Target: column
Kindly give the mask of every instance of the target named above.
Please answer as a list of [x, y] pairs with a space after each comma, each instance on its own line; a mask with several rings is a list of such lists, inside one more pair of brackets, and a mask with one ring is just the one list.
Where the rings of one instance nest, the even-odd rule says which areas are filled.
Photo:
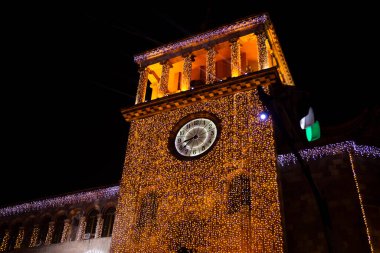
[[21, 248], [22, 243], [24, 238], [25, 230], [24, 232], [24, 227], [19, 227], [18, 235], [15, 243], [14, 249], [18, 249]]
[[238, 43], [239, 38], [235, 38], [231, 40], [230, 39], [231, 55], [231, 77], [236, 77], [241, 75], [241, 61], [240, 50], [240, 46], [239, 41]]
[[95, 235], [94, 239], [95, 238], [100, 238], [102, 233], [103, 224], [104, 218], [103, 220], [102, 214], [98, 214], [97, 217], [97, 221]]
[[147, 84], [148, 80], [148, 76], [149, 70], [148, 68], [140, 68], [139, 71], [140, 75], [139, 77], [139, 81], [138, 85], [136, 98], [135, 103], [136, 104], [140, 103], [145, 101], [146, 89]]
[[60, 242], [62, 243], [67, 241], [69, 237], [69, 233], [71, 229], [71, 220], [69, 219], [65, 219], [64, 222], [64, 226], [61, 239]]
[[10, 232], [9, 230], [5, 230], [3, 239], [0, 246], [0, 252], [5, 252], [7, 250], [9, 242], [10, 236]]
[[264, 27], [260, 27], [255, 33], [257, 38], [258, 54], [258, 66], [259, 70], [265, 69], [269, 67], [268, 56], [268, 54], [266, 44], [267, 36]]
[[206, 64], [206, 84], [210, 84], [214, 82], [216, 79], [216, 51], [214, 47], [209, 47], [211, 48], [207, 49]]
[[162, 72], [160, 80], [158, 93], [158, 97], [162, 97], [169, 93], [168, 87], [169, 81], [169, 71], [171, 66], [169, 62], [170, 61], [168, 61], [161, 63], [162, 65]]
[[50, 245], [51, 244], [54, 231], [55, 227], [55, 223], [56, 222], [53, 221], [49, 222], [49, 224], [48, 231], [46, 236], [45, 243], [43, 244], [48, 245]]
[[194, 56], [191, 54], [184, 56], [183, 73], [181, 85], [181, 91], [185, 91], [190, 89], [191, 76], [192, 70], [192, 63], [194, 60]]
[[76, 237], [76, 241], [81, 240], [82, 240], [83, 237], [85, 232], [86, 221], [86, 217], [85, 216], [81, 216], [83, 217], [80, 217], [79, 226], [78, 224], [78, 229]]
[[27, 246], [30, 247], [34, 247], [36, 246], [38, 242], [37, 242], [39, 234], [40, 234], [40, 229], [38, 224], [35, 224], [33, 228], [33, 229], [29, 245]]

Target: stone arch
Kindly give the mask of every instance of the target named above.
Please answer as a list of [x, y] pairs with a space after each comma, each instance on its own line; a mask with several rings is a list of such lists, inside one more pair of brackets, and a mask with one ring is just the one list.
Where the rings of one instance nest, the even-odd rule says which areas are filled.
[[94, 203], [92, 203], [88, 205], [83, 208], [83, 215], [87, 217], [90, 213], [92, 210], [96, 210], [99, 214], [101, 210], [101, 209], [99, 205], [100, 204]]
[[117, 204], [115, 201], [107, 201], [102, 207], [100, 212], [103, 216], [107, 211], [108, 209], [112, 207], [116, 208]]

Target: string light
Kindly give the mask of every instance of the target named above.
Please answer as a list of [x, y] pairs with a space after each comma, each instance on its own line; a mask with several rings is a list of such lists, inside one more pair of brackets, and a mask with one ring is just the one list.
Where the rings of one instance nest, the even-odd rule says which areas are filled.
[[86, 191], [74, 194], [70, 194], [63, 196], [25, 203], [8, 207], [0, 208], [0, 217], [15, 215], [35, 211], [43, 210], [48, 208], [61, 207], [67, 205], [77, 204], [82, 203], [92, 203], [100, 199], [109, 199], [114, 198], [118, 196], [119, 186], [114, 186], [90, 191]]
[[183, 74], [181, 88], [182, 91], [185, 91], [190, 89], [190, 85], [192, 69], [192, 62], [193, 56], [190, 54], [184, 58], [183, 70]]
[[371, 252], [372, 253], [374, 252], [374, 250], [371, 239], [370, 232], [368, 225], [367, 218], [366, 216], [362, 198], [362, 194], [361, 194], [359, 185], [356, 173], [356, 169], [352, 152], [348, 152], [350, 160], [352, 170], [354, 178], [356, 188], [358, 195], [359, 200], [361, 208], [361, 210], [364, 222], [366, 229], [367, 237]]
[[71, 226], [70, 221], [68, 218], [67, 221], [66, 219], [64, 223], [64, 227], [63, 229], [61, 238], [60, 242], [62, 243], [67, 241], [70, 229]]
[[167, 61], [162, 64], [162, 73], [159, 85], [159, 97], [164, 97], [162, 96], [168, 95], [169, 92], [168, 87], [169, 79], [170, 63]]
[[215, 63], [216, 59], [216, 51], [214, 47], [212, 47], [207, 50], [206, 61], [206, 84], [210, 84], [216, 81], [216, 67]]
[[[302, 158], [306, 161], [312, 160], [316, 160], [326, 156], [329, 156], [344, 152], [348, 152], [351, 150], [356, 154], [364, 157], [373, 158], [380, 158], [380, 148], [375, 147], [371, 146], [361, 145], [357, 145], [352, 141], [346, 141], [341, 143], [331, 144], [327, 145], [310, 149], [306, 149], [299, 152]], [[278, 155], [278, 162], [282, 168], [283, 167], [297, 163], [297, 160], [294, 154], [291, 153], [289, 154]]]
[[55, 229], [55, 223], [56, 222], [52, 221], [50, 223], [49, 221], [48, 231], [45, 239], [45, 243], [43, 244], [47, 245], [50, 245], [52, 241], [53, 234]]
[[262, 31], [261, 31], [256, 35], [257, 37], [258, 54], [259, 62], [259, 70], [265, 69], [269, 67], [268, 60], [267, 50], [266, 43], [267, 38], [265, 32], [265, 30], [264, 30]]
[[24, 237], [24, 232], [25, 234], [24, 227], [20, 227], [18, 231], [18, 233], [14, 248], [14, 249], [18, 249], [21, 248], [21, 245], [23, 241]]
[[235, 77], [240, 76], [241, 72], [241, 68], [240, 45], [237, 38], [231, 42], [231, 77]]
[[5, 230], [4, 236], [3, 237], [2, 244], [0, 246], [0, 252], [3, 252], [7, 250], [9, 242], [10, 236], [10, 232], [9, 230]]
[[34, 226], [31, 237], [29, 245], [29, 247], [35, 247], [37, 244], [38, 237], [40, 233], [40, 229], [38, 225], [34, 225]]
[[135, 103], [136, 104], [140, 103], [145, 101], [146, 90], [146, 86], [148, 81], [148, 76], [149, 70], [148, 68], [144, 68], [139, 70], [140, 75], [139, 77], [139, 81], [138, 85], [136, 98]]
[[[271, 119], [261, 122], [257, 116], [263, 109], [255, 90], [201, 103], [193, 104], [183, 109], [170, 111], [131, 122], [125, 165], [121, 182], [117, 212], [112, 242], [112, 252], [164, 252], [177, 250], [181, 245], [202, 252], [246, 252], [249, 247], [269, 252], [282, 252], [283, 246], [276, 168], [276, 158]], [[222, 120], [222, 131], [217, 145], [205, 156], [195, 160], [187, 161], [178, 160], [167, 150], [170, 131], [179, 120], [189, 114], [208, 110]], [[243, 208], [238, 212], [228, 215], [228, 199], [229, 183], [228, 176], [232, 174], [247, 173], [250, 179], [252, 209]], [[150, 216], [152, 225], [137, 229], [141, 202], [147, 194], [153, 192], [158, 196], [157, 216]], [[150, 205], [152, 212], [156, 205]]]
[[163, 46], [138, 55], [134, 56], [134, 61], [139, 64], [153, 58], [170, 53], [176, 50], [181, 50], [194, 44], [202, 43], [206, 41], [213, 41], [219, 38], [241, 30], [247, 29], [259, 24], [262, 24], [269, 20], [266, 14], [262, 14], [257, 16], [248, 18], [237, 22], [232, 24], [226, 25], [208, 32], [193, 36], [189, 38], [179, 41], [175, 43], [170, 43]]

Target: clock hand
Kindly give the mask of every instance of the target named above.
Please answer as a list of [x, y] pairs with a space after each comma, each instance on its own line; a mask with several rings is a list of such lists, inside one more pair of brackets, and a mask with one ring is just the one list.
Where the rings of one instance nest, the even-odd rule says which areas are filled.
[[194, 135], [194, 136], [188, 139], [183, 141], [183, 143], [187, 142], [195, 138], [196, 138], [197, 135]]

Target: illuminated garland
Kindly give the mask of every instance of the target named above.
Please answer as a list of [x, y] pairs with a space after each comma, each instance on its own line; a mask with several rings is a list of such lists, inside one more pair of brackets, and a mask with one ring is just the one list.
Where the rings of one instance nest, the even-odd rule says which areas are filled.
[[[373, 158], [380, 158], [380, 148], [375, 147], [371, 146], [361, 145], [357, 145], [352, 141], [346, 141], [341, 143], [331, 144], [327, 145], [310, 149], [306, 149], [299, 152], [301, 156], [305, 161], [314, 160], [327, 156], [335, 155], [344, 152], [348, 152], [352, 150], [354, 153], [364, 157]], [[297, 163], [297, 160], [294, 154], [290, 153], [291, 154], [278, 155], [278, 162], [282, 167]]]
[[368, 225], [367, 218], [365, 213], [365, 209], [363, 203], [362, 197], [356, 173], [356, 169], [352, 152], [349, 152], [349, 156], [352, 170], [354, 178], [356, 188], [358, 195], [359, 200], [362, 214], [364, 223], [366, 228], [367, 238], [368, 242], [370, 247], [371, 253], [375, 252], [374, 251], [371, 239], [370, 232]]
[[210, 84], [214, 82], [216, 79], [216, 51], [214, 47], [211, 48], [207, 50], [206, 63], [206, 84]]
[[80, 219], [78, 227], [78, 229], [77, 233], [76, 238], [75, 240], [77, 241], [82, 240], [85, 232], [86, 222], [86, 218], [85, 216], [81, 216]]
[[10, 232], [9, 230], [5, 230], [5, 232], [2, 242], [0, 246], [0, 252], [3, 252], [7, 250], [10, 237]]
[[97, 218], [97, 221], [95, 234], [95, 238], [100, 238], [102, 233], [103, 224], [104, 220], [101, 215], [100, 213]]
[[231, 42], [231, 77], [236, 77], [241, 75], [241, 68], [240, 45], [237, 39], [235, 39], [235, 40]]
[[192, 57], [194, 57], [190, 54], [184, 58], [183, 70], [183, 74], [181, 86], [181, 90], [184, 91], [188, 90], [190, 89], [190, 85], [192, 69]]
[[20, 227], [18, 233], [14, 248], [17, 249], [21, 248], [21, 245], [23, 241], [25, 232], [24, 229], [24, 227]]
[[222, 36], [226, 36], [231, 33], [251, 28], [255, 25], [265, 23], [269, 18], [264, 14], [262, 15], [248, 18], [229, 25], [223, 26], [214, 30], [204, 33], [179, 41], [179, 42], [167, 44], [161, 47], [149, 51], [145, 53], [134, 56], [134, 61], [140, 64], [145, 61], [152, 58], [169, 53], [170, 52], [188, 47], [193, 44], [197, 44], [201, 43], [205, 41], [211, 41], [216, 39]]
[[136, 104], [140, 103], [145, 101], [146, 89], [146, 88], [148, 81], [148, 72], [149, 72], [147, 68], [146, 68], [139, 70], [140, 75], [139, 77], [139, 81], [138, 85], [136, 98], [135, 103]]
[[159, 96], [157, 97], [161, 97], [164, 96], [169, 93], [168, 87], [169, 79], [169, 75], [170, 67], [171, 67], [169, 62], [166, 62], [162, 64], [162, 72], [159, 85]]
[[68, 205], [76, 204], [81, 203], [92, 203], [100, 199], [110, 199], [118, 196], [119, 186], [113, 186], [115, 187], [110, 187], [91, 191], [87, 191], [74, 194], [67, 195], [43, 200], [35, 201], [30, 202], [8, 207], [0, 208], [0, 217], [15, 215], [35, 211], [43, 210], [48, 208], [61, 207]]
[[69, 234], [69, 232], [71, 228], [70, 220], [68, 219], [67, 218], [64, 222], [64, 226], [62, 234], [60, 241], [62, 243], [67, 241]]
[[267, 37], [266, 36], [265, 31], [261, 31], [256, 35], [257, 37], [258, 55], [259, 70], [265, 69], [269, 67], [268, 60], [268, 55], [266, 45], [266, 41]]
[[49, 225], [47, 234], [45, 240], [44, 245], [50, 245], [52, 241], [53, 234], [55, 229], [55, 223], [56, 222], [53, 221], [49, 222]]
[[40, 229], [38, 225], [34, 225], [34, 226], [31, 237], [29, 245], [29, 247], [35, 247], [37, 244], [38, 237], [40, 233]]

